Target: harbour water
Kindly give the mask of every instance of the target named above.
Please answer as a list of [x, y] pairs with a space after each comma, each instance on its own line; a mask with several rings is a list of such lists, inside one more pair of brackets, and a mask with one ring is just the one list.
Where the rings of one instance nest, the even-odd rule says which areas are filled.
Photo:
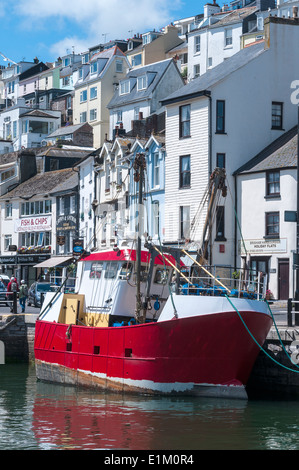
[[197, 398], [172, 398], [132, 397], [102, 393], [58, 385], [41, 383], [36, 380], [34, 367], [20, 364], [0, 365], [0, 450], [69, 450], [144, 451], [239, 450], [299, 450], [299, 401], [251, 400], [247, 401]]

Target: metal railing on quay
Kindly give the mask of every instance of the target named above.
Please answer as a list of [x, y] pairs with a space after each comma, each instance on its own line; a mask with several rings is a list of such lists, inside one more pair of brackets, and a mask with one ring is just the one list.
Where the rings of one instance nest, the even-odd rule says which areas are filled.
[[[295, 300], [291, 298], [289, 298], [287, 302], [287, 326], [290, 327], [295, 326], [299, 326], [299, 300]], [[293, 322], [293, 313], [294, 315], [294, 325]]]
[[3, 295], [1, 292], [0, 301], [0, 309], [2, 306], [6, 306], [10, 308], [11, 313], [17, 313], [17, 292], [3, 292]]

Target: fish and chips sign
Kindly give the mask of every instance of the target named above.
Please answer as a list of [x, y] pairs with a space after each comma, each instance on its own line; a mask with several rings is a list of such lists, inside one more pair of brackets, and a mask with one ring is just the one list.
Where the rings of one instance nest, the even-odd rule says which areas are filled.
[[15, 222], [15, 232], [17, 233], [28, 232], [37, 232], [50, 231], [52, 228], [52, 217], [50, 216], [40, 216], [36, 217], [32, 217], [17, 219]]
[[[252, 254], [266, 254], [287, 253], [287, 239], [268, 239], [270, 240], [262, 239], [253, 239], [251, 240], [244, 240], [244, 244], [241, 240], [240, 243], [240, 251], [239, 249], [241, 255]], [[243, 247], [245, 243], [245, 248]]]

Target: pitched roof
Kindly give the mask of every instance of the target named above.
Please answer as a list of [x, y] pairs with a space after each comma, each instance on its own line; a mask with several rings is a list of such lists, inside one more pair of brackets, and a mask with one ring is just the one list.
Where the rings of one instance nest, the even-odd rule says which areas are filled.
[[74, 88], [84, 86], [89, 80], [100, 79], [106, 70], [109, 65], [115, 57], [121, 57], [126, 58], [125, 54], [120, 50], [118, 46], [114, 46], [112, 47], [96, 53], [90, 58], [90, 63], [98, 61], [98, 68], [97, 73], [91, 74], [89, 69], [83, 81], [77, 81]]
[[[226, 26], [230, 24], [240, 23], [241, 22], [247, 17], [253, 13], [258, 10], [256, 6], [255, 5], [250, 7], [245, 7], [243, 8], [230, 11], [224, 16], [220, 16], [222, 17], [217, 22], [213, 23], [208, 27], [210, 28], [214, 28]], [[217, 19], [217, 14], [213, 14], [213, 20]]]
[[36, 195], [44, 195], [50, 193], [55, 192], [57, 187], [61, 187], [62, 184], [66, 184], [69, 178], [73, 178], [75, 172], [70, 168], [66, 169], [42, 173], [39, 173], [33, 177], [20, 184], [15, 188], [4, 195], [0, 197], [0, 199], [6, 198], [15, 198], [17, 197], [28, 198], [32, 197]]
[[91, 149], [89, 148], [84, 149], [81, 147], [76, 148], [72, 147], [73, 148], [69, 148], [66, 146], [61, 148], [59, 147], [47, 147], [42, 150], [35, 156], [40, 157], [44, 156], [49, 157], [61, 157], [76, 158], [80, 159], [83, 158], [91, 153]]
[[229, 58], [213, 68], [209, 70], [201, 76], [193, 80], [161, 101], [164, 106], [173, 102], [180, 101], [202, 95], [206, 91], [230, 75], [256, 58], [261, 54], [268, 52], [264, 48], [264, 43], [258, 43], [241, 50]]
[[[171, 58], [162, 61], [150, 64], [146, 66], [130, 70], [123, 81], [130, 80], [131, 83], [130, 92], [126, 94], [120, 95], [119, 89], [115, 91], [114, 95], [107, 107], [109, 109], [127, 104], [136, 101], [141, 101], [145, 99], [149, 99], [157, 85], [166, 71], [173, 61], [173, 59]], [[137, 91], [137, 78], [143, 76], [148, 74], [148, 84], [147, 88], [143, 90]]]
[[[81, 127], [86, 126], [86, 123], [80, 123], [82, 124], [72, 125], [66, 126], [58, 128], [57, 130], [47, 136], [47, 138], [50, 138], [59, 136], [72, 134], [81, 128]], [[92, 131], [91, 125], [90, 128]]]
[[59, 117], [42, 111], [37, 109], [33, 109], [35, 110], [26, 111], [25, 113], [19, 115], [21, 116], [19, 117], [28, 116], [43, 118], [48, 118], [59, 119]]
[[297, 126], [295, 126], [278, 138], [245, 164], [233, 173], [236, 174], [241, 174], [265, 171], [269, 170], [294, 167], [295, 169], [297, 166], [297, 141], [298, 137]]

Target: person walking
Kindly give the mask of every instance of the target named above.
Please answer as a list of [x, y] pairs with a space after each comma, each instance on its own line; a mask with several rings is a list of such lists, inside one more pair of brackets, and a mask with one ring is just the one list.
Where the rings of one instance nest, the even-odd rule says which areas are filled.
[[8, 302], [10, 306], [10, 311], [12, 312], [17, 309], [16, 298], [17, 300], [16, 296], [19, 289], [18, 282], [17, 284], [17, 279], [13, 276], [12, 276], [7, 286], [7, 290], [6, 297]]
[[24, 280], [21, 280], [21, 284], [19, 292], [19, 301], [21, 308], [21, 312], [23, 313], [25, 312], [25, 308], [26, 300], [28, 296], [28, 287]]

